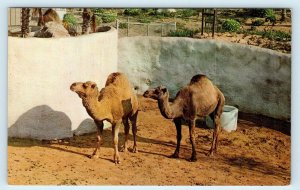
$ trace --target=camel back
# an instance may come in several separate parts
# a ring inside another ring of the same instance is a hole
[[[193,76],[190,82],[190,85],[201,82],[202,81],[206,79],[208,79],[209,80],[206,75],[199,74],[194,76]]]
[[[111,85],[124,88],[128,88],[131,89],[131,87],[129,81],[126,76],[123,73],[117,72],[113,73],[112,73],[108,76],[105,86],[109,86]]]

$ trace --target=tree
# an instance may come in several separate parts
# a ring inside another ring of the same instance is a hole
[[[83,21],[82,30],[82,34],[88,34],[89,32],[90,23],[91,15],[91,11],[89,9],[85,8],[84,7],[82,15]]]
[[[281,9],[281,19],[279,20],[284,21],[286,20],[286,13],[287,15],[286,9]]]
[[[29,32],[29,28],[30,16],[30,8],[22,8],[21,15],[21,34],[23,38],[27,37]]]

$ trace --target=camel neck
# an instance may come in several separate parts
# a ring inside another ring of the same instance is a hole
[[[158,105],[161,113],[164,117],[168,119],[172,119],[177,117],[176,110],[175,108],[174,110],[174,106],[176,105],[172,104],[170,106],[169,98],[168,94],[167,96],[158,98]]]
[[[107,106],[105,102],[105,100],[98,101],[98,98],[96,97],[87,97],[82,99],[82,102],[88,113],[94,120],[103,120],[107,119]]]

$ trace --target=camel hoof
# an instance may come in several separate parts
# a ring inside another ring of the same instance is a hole
[[[128,152],[128,148],[124,146],[122,146],[120,150],[120,152],[126,152],[124,153]]]
[[[214,155],[214,151],[210,151],[207,155],[209,157],[213,157]]]
[[[138,149],[135,147],[133,147],[132,152],[134,153],[138,153]]]
[[[194,156],[193,156],[188,160],[191,162],[196,162],[197,160],[198,159]]]
[[[94,154],[86,156],[91,159],[95,159],[99,158],[99,155],[92,155]]]
[[[120,156],[119,155],[115,155],[114,158],[114,163],[116,164],[120,164],[121,163],[120,160]]]
[[[176,151],[175,153],[169,156],[169,158],[179,158],[179,155]]]

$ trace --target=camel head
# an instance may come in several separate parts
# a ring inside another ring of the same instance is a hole
[[[97,86],[95,82],[88,81],[84,83],[80,82],[76,82],[74,83],[70,86],[70,90],[76,92],[79,96],[80,98],[89,97],[93,97],[97,98],[99,95],[98,87]]]
[[[157,100],[160,98],[168,97],[169,95],[169,93],[166,87],[162,86],[159,86],[153,89],[148,89],[148,90],[144,92],[143,96],[147,98],[151,98]]]

